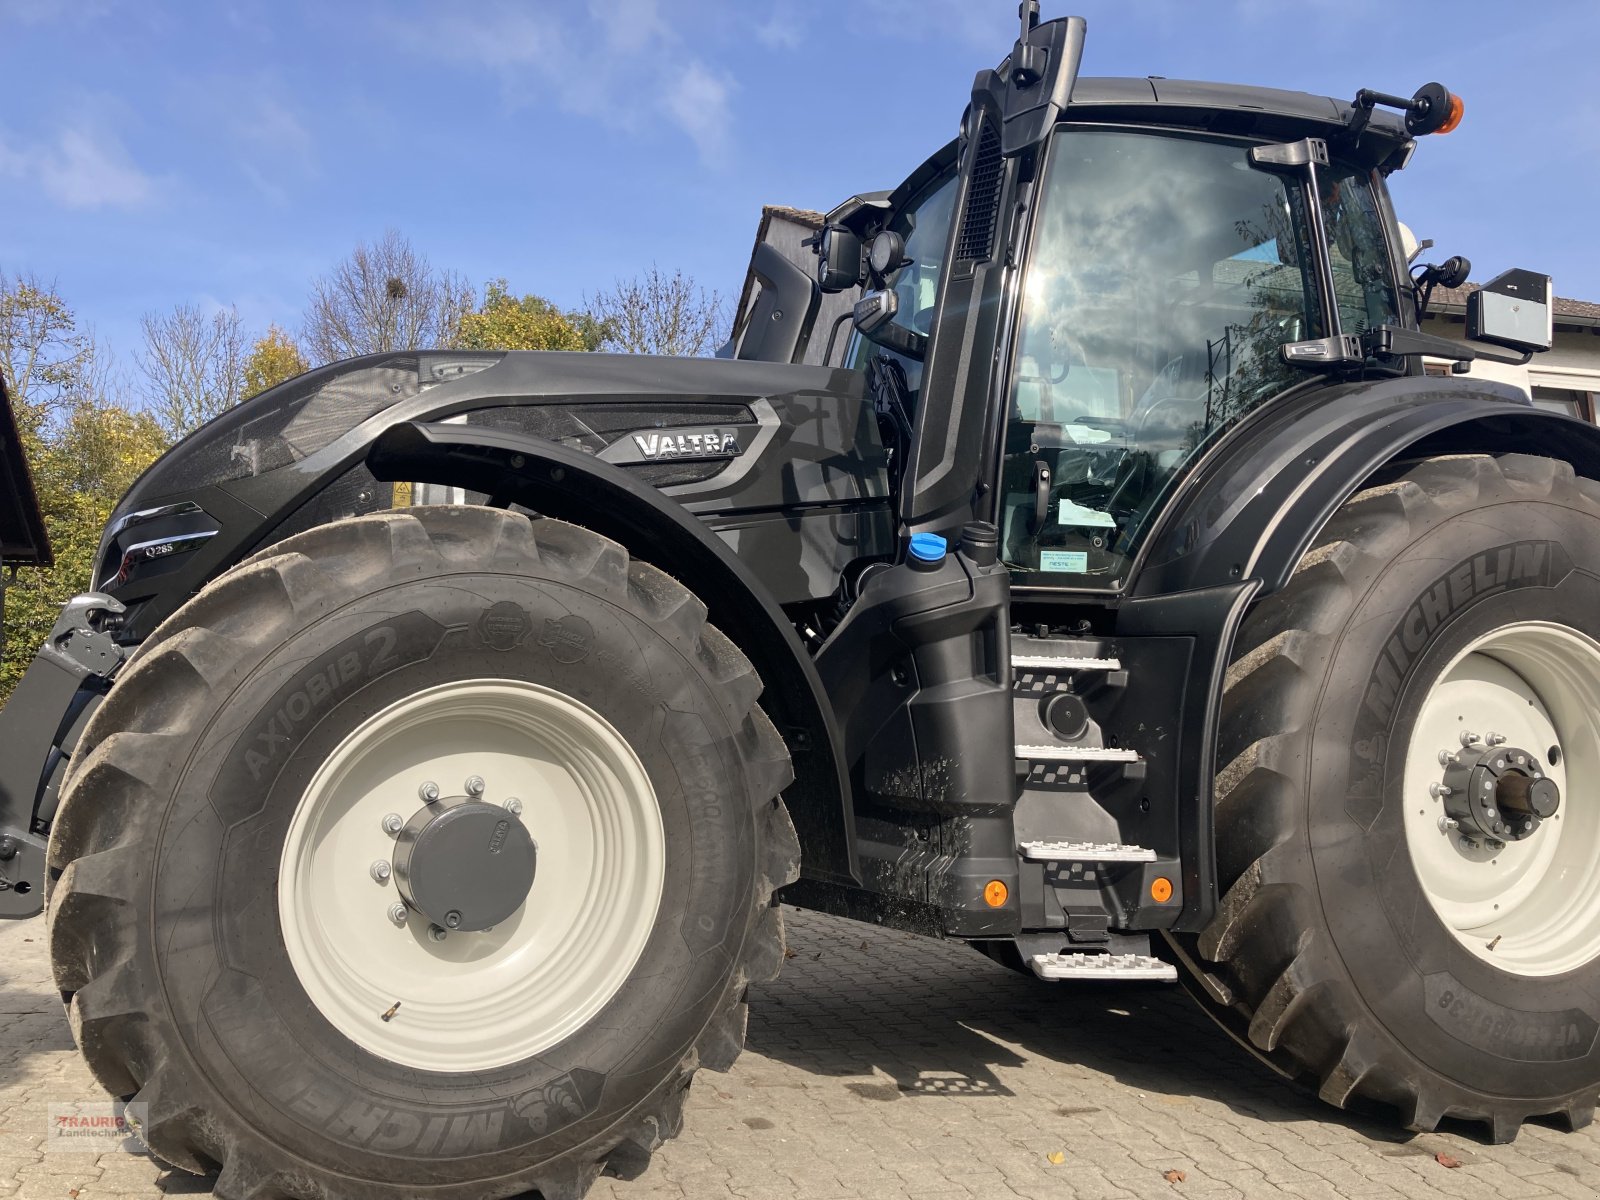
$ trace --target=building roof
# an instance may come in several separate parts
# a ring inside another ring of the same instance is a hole
[[[763,216],[763,226],[770,217],[776,216],[813,229],[822,229],[825,218],[823,213],[781,205],[764,205],[762,210]]]
[[[1556,296],[1553,300],[1553,316],[1558,323],[1586,326],[1600,326],[1600,303]],[[1469,283],[1459,288],[1435,288],[1429,306],[1429,313],[1449,313],[1453,315],[1465,313],[1468,294],[1479,289],[1480,284]]]

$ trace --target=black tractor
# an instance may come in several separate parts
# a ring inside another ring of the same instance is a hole
[[[104,534],[93,592],[72,602],[0,719],[4,916],[47,914],[54,973],[81,1053],[160,1159],[217,1178],[219,1197],[579,1197],[602,1170],[631,1177],[677,1129],[694,1072],[729,1067],[742,1046],[749,986],[774,975],[784,957],[779,901],[968,943],[1043,980],[1179,981],[1245,1048],[1338,1106],[1382,1106],[1411,1129],[1464,1118],[1507,1141],[1529,1117],[1587,1124],[1600,1088],[1600,792],[1581,781],[1600,772],[1600,431],[1466,373],[1473,357],[1522,362],[1552,340],[1549,277],[1512,270],[1473,293],[1465,343],[1419,332],[1428,289],[1465,271],[1408,263],[1385,185],[1426,136],[1453,128],[1461,103],[1441,86],[1353,100],[1167,79],[1078,79],[1085,25],[1027,5],[1011,55],[977,76],[958,137],[891,192],[857,195],[827,215],[813,276],[768,253],[753,311],[722,359],[434,351],[368,356],[316,369],[229,410],[157,461],[124,498]],[[857,293],[846,367],[801,365],[823,292]]]

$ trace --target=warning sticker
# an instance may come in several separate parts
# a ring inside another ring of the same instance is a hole
[[[1088,569],[1088,554],[1084,551],[1041,550],[1040,555],[1040,570],[1049,572],[1086,573]]]

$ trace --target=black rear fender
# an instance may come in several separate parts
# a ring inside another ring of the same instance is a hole
[[[1154,528],[1129,590],[1135,596],[1153,596],[1259,579],[1258,599],[1281,588],[1322,528],[1343,502],[1391,463],[1430,455],[1462,453],[1515,453],[1541,455],[1570,463],[1579,475],[1600,479],[1600,427],[1530,406],[1523,392],[1485,380],[1430,377],[1406,377],[1312,389],[1283,399],[1257,412],[1207,454]]]
[[[541,514],[577,524],[615,540],[634,556],[678,578],[707,605],[711,621],[738,645],[755,666],[765,684],[761,705],[783,734],[793,759],[797,779],[784,796],[801,841],[804,876],[839,883],[856,883],[854,830],[840,737],[830,705],[809,654],[767,589],[716,535],[674,500],[597,457],[521,434],[466,425],[405,423],[388,428],[372,445],[366,464],[377,480],[458,487],[488,495],[493,505],[517,504]]]

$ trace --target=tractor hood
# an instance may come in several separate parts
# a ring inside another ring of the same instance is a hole
[[[318,473],[323,463],[345,459],[395,421],[452,420],[508,427],[543,436],[625,463],[713,461],[734,456],[734,444],[689,437],[701,425],[760,423],[760,410],[793,397],[860,399],[863,385],[855,372],[813,366],[702,358],[563,352],[427,352],[363,356],[318,368],[240,403],[180,441],[137,480],[113,513],[113,523],[208,486],[240,485],[288,470],[299,476]],[[658,434],[634,455],[617,443],[634,431]],[[247,485],[231,488],[244,496],[259,490]]]
[[[449,422],[508,431],[591,454],[654,486],[722,531],[730,542],[756,536],[738,531],[766,521],[792,539],[795,513],[837,514],[874,508],[870,548],[887,538],[887,460],[860,374],[849,370],[786,363],[570,352],[471,352],[427,351],[366,356],[318,368],[243,402],[186,437],[146,471],[118,505],[102,538],[94,584],[135,608],[158,592],[164,597],[147,618],[130,617],[129,636],[141,636],[187,587],[253,552],[324,522],[414,503],[485,503],[490,497],[458,488],[377,480],[366,467],[367,454],[382,431],[400,422]],[[803,599],[835,567],[830,561],[797,576],[792,592]]]

